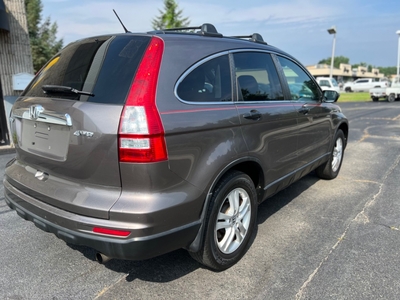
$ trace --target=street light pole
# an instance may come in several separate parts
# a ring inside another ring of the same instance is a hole
[[[336,28],[337,27],[333,26],[332,27],[328,29],[328,33],[334,35],[333,38],[332,54],[331,59],[330,76],[331,79],[333,75],[334,57],[335,51],[336,33]]]
[[[395,32],[397,33],[396,34],[399,36],[398,41],[398,54],[397,69],[397,77],[399,77],[400,61],[400,30],[399,30]]]

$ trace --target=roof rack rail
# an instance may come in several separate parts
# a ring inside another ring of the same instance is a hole
[[[257,33],[253,33],[252,35],[242,36],[231,36],[234,38],[247,38],[251,41],[258,43],[261,43],[266,44],[268,43],[264,41],[261,35]]]
[[[159,32],[164,32],[177,31],[194,30],[199,29],[201,30],[197,32],[195,32],[205,36],[223,37],[223,35],[217,31],[214,25],[207,23],[205,23],[200,26],[185,27],[173,28],[169,28],[156,31]]]

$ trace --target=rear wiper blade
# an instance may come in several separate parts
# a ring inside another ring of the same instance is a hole
[[[94,94],[93,93],[82,91],[72,88],[73,87],[54,85],[43,85],[42,88],[45,94],[46,93],[72,93],[82,95],[92,96],[93,98]]]

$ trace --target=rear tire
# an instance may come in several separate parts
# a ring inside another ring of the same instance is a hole
[[[234,265],[240,260],[247,250],[251,238],[255,232],[256,220],[258,204],[256,191],[253,182],[248,175],[238,171],[233,171],[226,174],[217,185],[212,197],[205,222],[206,227],[203,238],[203,247],[197,252],[190,252],[191,256],[198,261],[213,270],[222,271]]]
[[[346,87],[345,90],[345,92],[352,92],[351,88],[350,87]]]
[[[316,172],[319,177],[323,179],[328,179],[328,180],[336,178],[340,170],[343,159],[344,151],[346,143],[343,131],[342,130],[338,130],[335,136],[335,141],[328,161],[316,169]]]
[[[379,98],[375,97],[374,97],[371,99],[375,102],[378,102],[379,100]]]

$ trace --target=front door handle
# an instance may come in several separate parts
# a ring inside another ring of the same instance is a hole
[[[250,113],[245,113],[243,116],[244,118],[253,120],[257,120],[261,119],[261,115],[262,116],[260,112],[256,110],[251,110]]]
[[[310,109],[304,106],[302,107],[297,111],[300,113],[306,115],[309,113]]]

